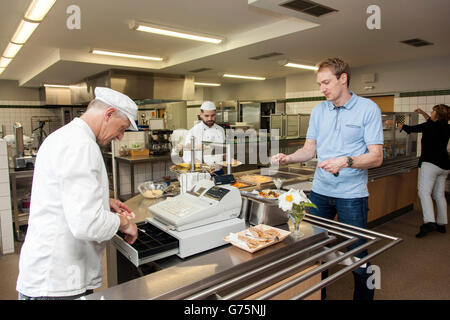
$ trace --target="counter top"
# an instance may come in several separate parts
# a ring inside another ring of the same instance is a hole
[[[300,227],[305,236],[297,240],[289,236],[283,241],[252,254],[229,244],[183,259],[174,256],[156,261],[161,270],[90,295],[86,296],[86,299],[139,299],[178,299],[202,287],[207,287],[261,266],[277,260],[284,256],[301,250],[313,244],[328,238],[328,234],[326,230],[304,222]],[[125,202],[136,214],[135,222],[142,221],[146,218],[151,217],[151,213],[146,209],[151,205],[163,199],[147,199],[139,195]],[[290,222],[276,228],[287,230],[294,228]],[[305,253],[306,258],[310,253]]]
[[[117,161],[129,163],[140,163],[151,162],[164,161],[171,160],[171,156],[169,152],[168,154],[163,155],[133,156],[118,156],[114,157]],[[103,155],[109,158],[112,158],[112,153],[110,152],[104,152]]]

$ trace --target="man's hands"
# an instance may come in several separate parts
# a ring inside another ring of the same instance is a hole
[[[129,244],[133,244],[136,241],[138,233],[136,224],[130,220],[135,219],[135,215],[130,208],[120,201],[115,199],[110,199],[110,207],[111,211],[116,212],[120,219],[119,231],[123,232],[125,235],[125,239]]]
[[[278,153],[271,158],[271,162],[274,163],[279,163],[280,165],[289,164],[291,160],[289,155],[286,155],[282,153]]]
[[[339,158],[334,158],[323,161],[319,163],[318,163],[317,167],[336,175],[339,171],[348,166],[347,163],[347,157],[337,157]]]

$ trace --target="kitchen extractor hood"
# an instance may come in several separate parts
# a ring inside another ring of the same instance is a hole
[[[193,76],[182,75],[160,74],[114,69],[113,69],[88,77],[81,82],[70,86],[70,104],[75,105],[86,104],[94,98],[94,92],[95,88],[101,86],[113,89],[128,95],[132,100],[194,100],[195,91],[194,80]],[[54,88],[44,87],[44,96],[40,97],[48,104],[55,104],[55,95],[67,94],[67,90],[58,92]]]

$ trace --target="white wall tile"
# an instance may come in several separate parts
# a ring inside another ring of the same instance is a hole
[[[431,104],[435,105],[436,101],[436,97],[434,96],[427,96],[426,98],[426,102],[427,104]]]
[[[444,104],[445,102],[445,96],[443,95],[438,96],[434,97],[436,98],[435,104]]]
[[[446,95],[444,96],[445,102],[445,104],[449,105],[450,103],[450,95]]]
[[[425,96],[421,96],[417,97],[418,99],[418,104],[421,105],[426,104],[427,102],[427,97]]]
[[[0,211],[3,210],[11,210],[11,199],[9,195],[7,196],[0,196]]]
[[[13,230],[11,210],[2,210],[4,211],[0,211],[0,232],[2,239],[2,246],[1,250],[3,254],[7,254],[14,253],[14,241]]]

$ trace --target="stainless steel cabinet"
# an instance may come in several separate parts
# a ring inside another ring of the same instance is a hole
[[[400,123],[408,125],[418,125],[418,114],[413,112],[394,113],[392,112],[383,112],[382,115],[383,131],[384,135],[383,158],[386,159],[392,159],[400,157],[417,156],[417,148],[418,134],[414,133],[408,134],[403,131],[401,133],[396,124]]]
[[[309,115],[305,114],[272,114],[270,121],[270,130],[279,129],[279,136],[282,138],[305,138],[309,123]]]

